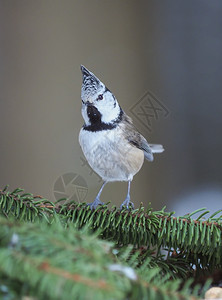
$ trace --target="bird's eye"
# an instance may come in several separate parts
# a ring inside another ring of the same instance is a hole
[[[103,96],[104,95],[100,94],[97,99],[99,100],[103,100]]]

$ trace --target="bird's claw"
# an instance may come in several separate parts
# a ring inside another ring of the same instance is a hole
[[[129,198],[126,198],[120,206],[121,211],[124,207],[129,210],[131,206],[132,209],[134,209],[134,203],[132,201],[131,202]]]
[[[100,201],[100,199],[99,198],[95,198],[95,199],[92,203],[88,203],[87,206],[89,206],[91,210],[95,210],[96,209],[98,205],[104,205],[104,203]]]

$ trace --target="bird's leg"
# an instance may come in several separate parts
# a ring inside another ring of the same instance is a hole
[[[134,210],[134,206],[133,202],[130,201],[130,187],[131,181],[128,181],[128,190],[126,198],[123,202],[120,207],[120,209],[124,209],[123,208],[124,205],[128,210],[130,205],[131,205],[131,206]]]
[[[105,181],[99,191],[95,199],[92,203],[87,204],[90,208],[91,210],[96,209],[97,206],[99,205],[103,205],[104,203],[100,201],[100,196],[104,187],[105,186],[107,182]]]

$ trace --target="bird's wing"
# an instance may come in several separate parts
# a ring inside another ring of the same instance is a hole
[[[124,128],[123,128],[125,136],[129,143],[138,148],[142,150],[144,153],[145,158],[149,161],[153,161],[153,153],[152,149],[145,138],[137,131],[132,122],[131,118],[130,118],[126,115],[124,115],[123,123]]]
[[[134,138],[129,138],[129,142],[133,145],[142,150],[144,153],[145,158],[149,161],[153,161],[154,158],[153,157],[152,150],[147,141],[140,133],[136,139]]]

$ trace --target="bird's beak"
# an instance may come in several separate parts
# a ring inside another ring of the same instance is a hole
[[[82,104],[89,106],[93,106],[93,103],[89,101],[85,101],[85,103],[82,99]]]

